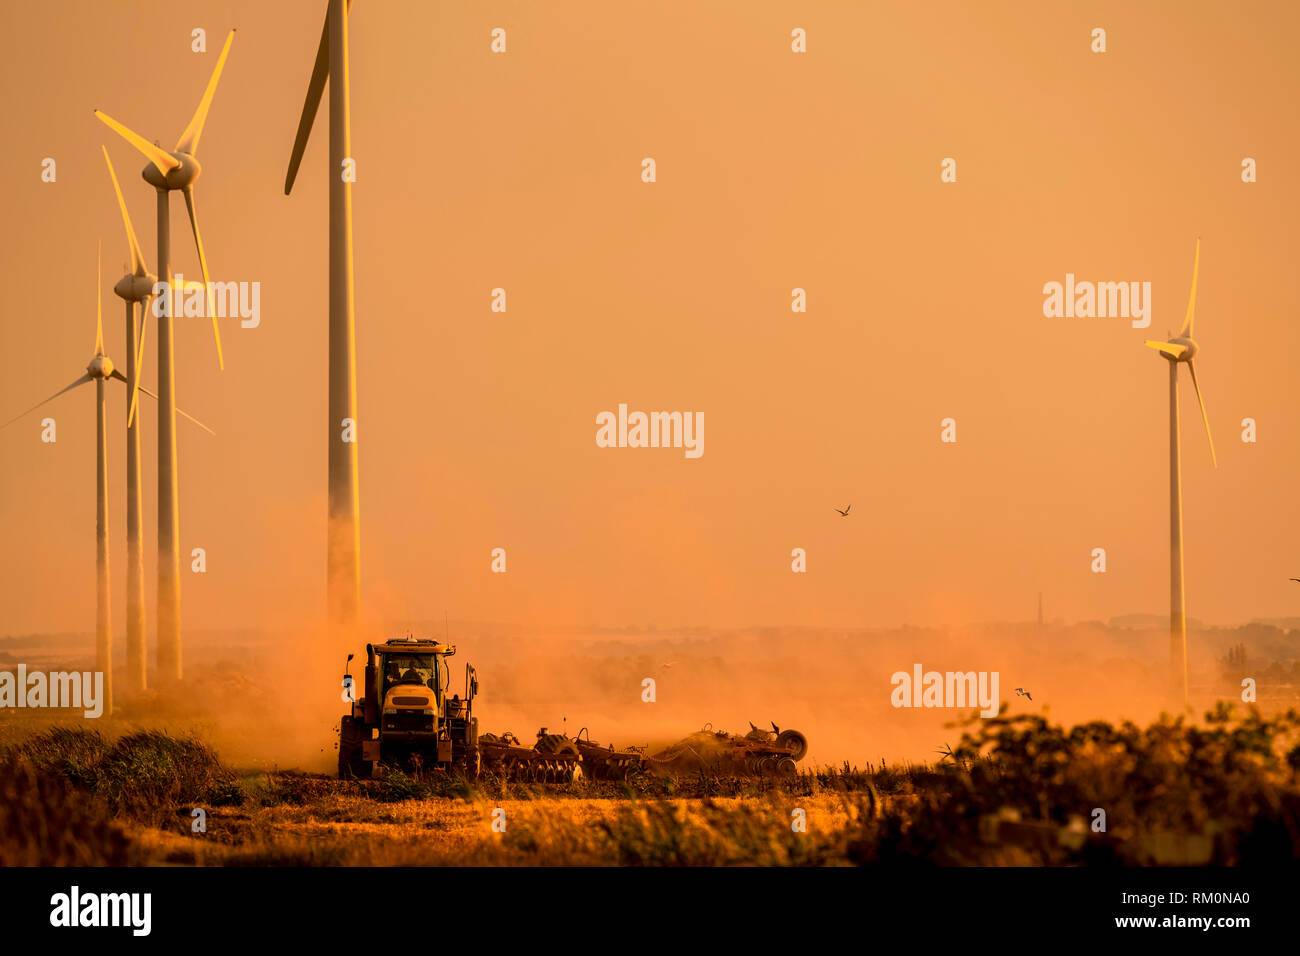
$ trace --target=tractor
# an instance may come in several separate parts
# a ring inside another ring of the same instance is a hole
[[[363,696],[357,700],[353,692],[353,679],[349,672],[353,655],[348,655],[343,682],[346,700],[351,701],[351,712],[341,718],[339,744],[339,777],[370,778],[377,763],[458,770],[471,779],[478,775],[480,767],[477,720],[470,711],[479,688],[475,668],[466,664],[464,695],[450,694],[450,671],[446,659],[456,653],[454,645],[423,638],[408,637],[366,646]]]

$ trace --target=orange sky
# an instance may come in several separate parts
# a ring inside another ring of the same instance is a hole
[[[1198,369],[1220,457],[1214,471],[1189,386],[1182,402],[1188,615],[1212,622],[1299,613],[1297,399],[1289,362],[1300,347],[1296,254],[1300,7],[1291,2],[1050,4],[662,2],[650,6],[593,2],[466,4],[357,0],[350,18],[364,591],[369,611],[388,620],[451,617],[553,625],[886,625],[1032,617],[1040,589],[1049,615],[1073,619],[1167,610],[1167,371],[1143,341],[1182,324],[1196,236],[1202,237]],[[277,624],[324,612],[327,141],[322,113],[292,199],[282,196],[284,173],[325,11],[324,2],[49,3],[0,7],[0,281],[8,291],[0,333],[0,420],[74,379],[93,349],[95,248],[103,240],[108,354],[124,366],[123,308],[111,291],[127,249],[99,145],[108,145],[150,266],[156,265],[152,190],[139,180],[140,157],[91,116],[97,107],[169,147],[188,123],[229,27],[239,28],[202,140],[198,207],[213,279],[262,282],[260,328],[224,322],[225,372],[202,322],[177,320],[178,403],[218,431],[214,438],[180,424],[181,550],[207,549],[209,573],[182,580],[187,628]],[[58,444],[40,443],[38,414],[0,435],[0,634],[94,626],[94,407],[88,388],[53,405]],[[1044,319],[1041,286],[1070,272],[1082,279],[1152,281],[1154,322],[1148,331],[1114,319]],[[595,447],[595,415],[618,407],[705,412],[706,454]],[[124,428],[113,429],[110,474],[115,629],[122,634],[125,599]],[[195,277],[199,269],[180,198],[172,199],[173,268]],[[153,569],[156,415],[145,415],[146,542]],[[939,443],[940,419],[957,419],[958,444]],[[1091,548],[1108,549],[1109,573],[1090,573]],[[958,183],[940,184],[939,161],[956,157]],[[1092,27],[1108,29],[1108,53],[1089,52]],[[193,27],[208,29],[208,54],[189,52]],[[791,28],[807,29],[809,53],[790,53]],[[489,30],[508,30],[508,53],[490,53]],[[808,314],[789,311],[793,287],[808,289]],[[1259,183],[1240,182],[1242,157],[1258,160]],[[789,571],[794,546],[808,549],[808,574]],[[507,548],[508,573],[490,573],[492,548]],[[1258,420],[1258,444],[1238,440],[1245,416]],[[58,183],[40,182],[44,156],[57,159]],[[644,156],[658,161],[658,183],[640,182]],[[496,286],[507,288],[508,313],[488,310]],[[125,418],[121,389],[109,401],[112,422]],[[148,350],[145,384],[156,382],[156,349]]]

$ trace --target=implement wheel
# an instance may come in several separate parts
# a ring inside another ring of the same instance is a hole
[[[803,734],[794,730],[785,730],[780,733],[776,739],[775,745],[779,748],[789,750],[791,758],[796,761],[800,760],[806,755],[808,748],[807,740]]]

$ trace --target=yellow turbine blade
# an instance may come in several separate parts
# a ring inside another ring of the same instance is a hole
[[[183,191],[197,249],[204,282],[204,296],[205,306],[212,321],[220,369],[224,371],[224,360],[217,318],[208,293],[211,287],[205,253],[197,223],[193,190],[193,185],[185,187]]]
[[[135,234],[118,180],[106,147],[101,146],[117,198],[125,227],[131,252],[131,267],[134,274],[143,276],[147,271],[144,262],[144,258]]]
[[[1214,449],[1211,433],[1205,406],[1200,392],[1193,361],[1188,361],[1188,365],[1191,376],[1200,407],[1203,420],[1206,430],[1213,462],[1215,468],[1217,468],[1217,456]]]
[[[1155,348],[1163,353],[1176,359],[1186,351],[1186,347],[1166,342],[1148,340],[1144,343],[1149,347]]]
[[[228,35],[219,58],[200,103],[190,122],[175,147],[175,151],[196,154],[199,142],[217,85],[236,31],[232,29]]]
[[[95,110],[94,114],[111,129],[115,131],[138,150],[158,168],[163,175],[180,166],[180,162],[161,148],[147,141],[141,136],[99,110]]]
[[[178,407],[176,410],[178,414],[188,419],[209,433],[215,435],[215,431],[188,413]],[[111,373],[111,377],[120,381],[126,384],[127,379],[117,369]],[[151,398],[157,400],[158,396],[150,390],[137,385],[137,388]]]
[[[89,373],[84,373],[67,386],[51,395],[19,415],[0,425],[0,429],[6,428],[26,415],[36,410],[61,395],[81,385],[93,381]]]
[[[328,75],[328,60],[329,18],[327,13],[322,34],[292,150],[284,188],[285,195],[289,195],[297,174],[320,102]]]
[[[205,430],[210,434],[215,435],[215,431],[182,409],[177,407],[176,412],[183,417],[189,420]],[[157,394],[148,389],[141,386],[139,390],[156,401],[158,398]]]
[[[289,195],[294,184],[329,74],[329,17],[328,9],[312,71],[303,108],[292,151],[284,188],[285,195]],[[351,0],[347,0],[346,7],[350,10]]]
[[[1178,335],[1182,336],[1191,337],[1193,333],[1195,306],[1199,265],[1199,254],[1200,240],[1198,237],[1195,252],[1193,276],[1187,309],[1184,324]]]

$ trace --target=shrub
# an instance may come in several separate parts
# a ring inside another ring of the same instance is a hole
[[[1224,704],[1206,715],[1204,726],[1166,717],[1143,729],[1129,722],[1117,726],[1098,721],[1066,729],[1034,714],[976,720],[940,776],[907,800],[895,802],[866,824],[850,851],[856,862],[910,861],[962,865],[995,862],[1068,863],[1104,859],[1125,863],[1175,862],[1166,847],[1213,839],[1213,861],[1226,864],[1300,860],[1300,798],[1294,749],[1288,750],[1300,729],[1300,713],[1265,720],[1255,708],[1240,719]],[[1076,821],[1090,821],[1095,807],[1106,811],[1107,832],[1095,835]],[[1009,821],[1024,841],[1009,843],[989,836],[1005,832],[999,821]],[[1057,839],[1073,819],[1079,841]]]
[[[91,793],[115,813],[121,813],[150,824],[161,825],[181,808],[222,806],[241,803],[245,797],[234,774],[222,766],[213,750],[193,738],[174,738],[158,731],[144,731],[128,734],[109,745],[97,731],[56,727],[10,749],[8,758],[27,762],[40,779],[57,779],[77,790]]]

